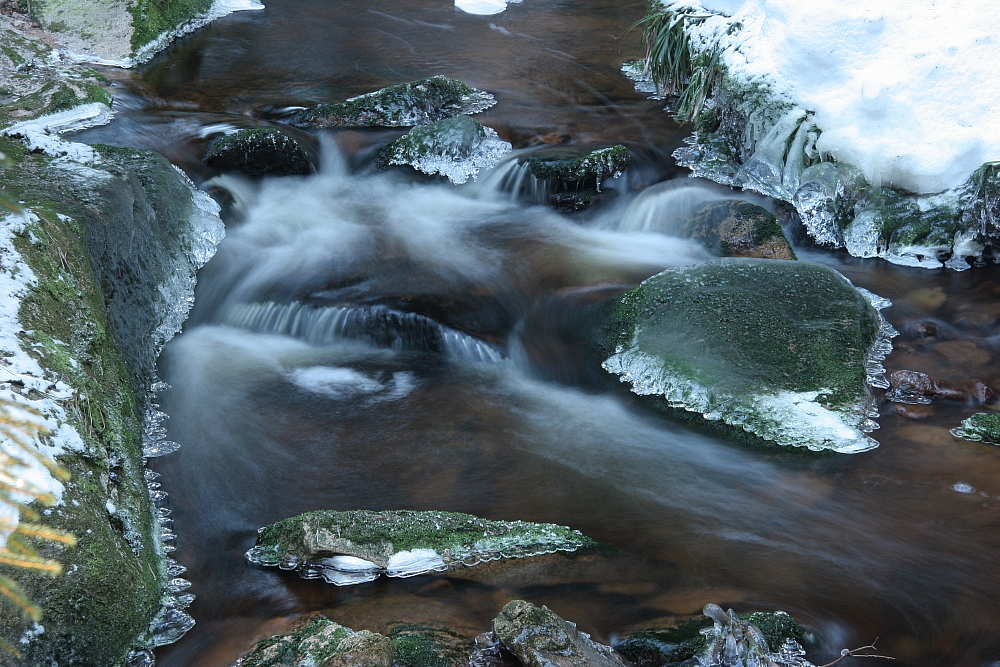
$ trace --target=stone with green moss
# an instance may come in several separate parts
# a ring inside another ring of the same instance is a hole
[[[603,367],[631,386],[633,391],[672,414],[687,412],[701,415],[708,424],[752,442],[860,453],[878,445],[863,432],[873,427],[869,419],[875,405],[866,384],[882,371],[879,363],[890,348],[887,337],[893,333],[872,304],[887,305],[869,293],[857,289],[836,270],[817,264],[779,260],[725,258],[693,267],[664,271],[623,295],[610,312],[600,343],[608,356]]]
[[[631,160],[630,151],[622,144],[610,146],[576,145],[557,146],[532,152],[518,159],[519,164],[526,165],[533,176],[538,179],[555,181],[577,188],[592,188],[599,191],[601,182],[606,178],[620,176]]]
[[[426,174],[441,174],[457,185],[475,179],[480,171],[491,169],[511,150],[511,144],[499,139],[497,133],[464,114],[413,128],[408,134],[382,147],[377,151],[374,162],[376,166],[383,168],[395,165],[410,165]]]
[[[286,633],[270,637],[260,641],[235,664],[240,667],[393,667],[393,643],[385,636],[365,630],[357,632],[333,622],[319,614],[311,614],[298,620]]]
[[[697,211],[682,224],[681,232],[684,236],[698,241],[720,256],[749,257],[792,260],[797,258],[775,216],[761,207],[744,201],[728,200],[710,205]]]
[[[392,642],[395,658],[394,664],[400,667],[467,667],[473,646],[472,641],[444,627],[429,624],[401,623],[391,623],[388,628],[388,634]]]
[[[493,622],[493,632],[503,645],[518,658],[525,667],[623,667],[625,663],[616,656],[611,648],[592,641],[588,635],[578,630],[575,624],[565,620],[544,606],[540,607],[524,600],[514,600],[507,604]]]
[[[182,215],[185,200],[190,207],[191,194],[181,177],[162,157],[157,163],[147,151],[136,152],[149,168],[143,169],[108,149],[101,169],[28,152],[13,142],[0,138],[0,150],[14,163],[0,172],[4,186],[34,218],[14,244],[39,281],[22,300],[19,317],[24,327],[22,343],[48,372],[77,391],[67,408],[70,424],[86,442],[86,450],[66,452],[57,459],[72,475],[61,504],[43,514],[45,524],[75,533],[79,545],[71,550],[56,544],[38,545],[43,555],[63,562],[65,575],[53,579],[5,568],[3,574],[16,580],[43,609],[42,633],[7,609],[0,613],[4,639],[20,648],[23,664],[93,664],[96,656],[109,665],[124,664],[130,652],[157,642],[163,602],[169,598],[167,564],[159,536],[161,532],[144,478],[142,430],[154,353],[146,349],[162,319],[162,312],[146,312],[164,299],[159,280],[179,270],[163,238],[149,232],[157,226],[181,254],[188,219],[165,219],[170,214]],[[152,275],[131,274],[131,282],[109,282],[103,271],[115,271],[93,233],[99,227],[107,240],[124,233],[140,245],[116,247],[121,263],[154,267]],[[177,198],[173,209],[157,196]]]
[[[203,158],[205,164],[215,169],[240,171],[253,178],[270,176],[308,175],[314,170],[306,147],[299,141],[287,133],[274,128],[253,128],[239,130],[215,140],[207,148]]]
[[[952,434],[957,437],[976,442],[982,442],[1000,445],[1000,413],[976,413],[963,421],[960,426],[950,430]]]
[[[558,552],[570,552],[597,544],[577,531],[559,525],[512,521],[491,521],[467,514],[431,511],[378,511],[362,510],[346,511],[318,510],[280,521],[260,529],[256,546],[247,552],[247,559],[257,564],[298,570],[304,578],[323,578],[329,583],[345,585],[371,581],[383,573],[389,576],[404,577],[502,558],[518,558]]]
[[[472,87],[458,80],[439,75],[424,79],[392,86],[359,96],[337,104],[323,104],[300,111],[290,119],[292,125],[309,128],[332,128],[381,126],[386,127],[423,125],[462,114],[478,113],[494,105],[495,101],[492,95]]]

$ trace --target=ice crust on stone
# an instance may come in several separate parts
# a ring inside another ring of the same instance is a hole
[[[460,565],[471,566],[504,558],[521,558],[575,550],[594,543],[578,532],[562,526],[516,521],[491,521],[465,514],[428,511],[396,511],[378,512],[363,510],[340,512],[322,510],[301,515],[259,529],[258,544],[246,553],[247,560],[255,564],[296,571],[305,579],[322,578],[333,585],[349,585],[371,581],[382,575],[390,577],[409,577],[432,572],[440,572]],[[482,535],[471,542],[469,534]]]
[[[717,605],[710,603],[703,608],[703,613],[713,620],[713,627],[701,631],[708,641],[704,651],[696,657],[700,667],[815,667],[805,657],[805,651],[795,640],[787,639],[781,647],[770,647],[763,633],[754,625],[742,619],[731,609],[727,612]]]
[[[454,184],[462,184],[471,179],[476,180],[479,173],[494,168],[512,149],[511,144],[500,139],[495,131],[464,115],[453,117],[413,128],[407,135],[385,147],[386,161],[392,165],[410,165],[426,174],[439,174],[446,177]]]
[[[878,416],[877,403],[869,391],[862,401],[847,410],[826,408],[818,399],[829,390],[824,389],[798,392],[784,390],[756,393],[746,390],[732,392],[723,387],[708,387],[689,375],[677,375],[660,359],[639,349],[634,336],[631,345],[618,349],[602,363],[604,369],[616,375],[638,395],[662,396],[671,407],[702,414],[709,421],[718,420],[782,445],[800,446],[817,451],[826,449],[843,453],[859,453],[878,447],[878,442],[865,434],[879,427],[872,419]],[[882,362],[892,349],[891,338],[898,334],[879,311],[891,305],[890,301],[861,288],[854,287],[877,312],[879,320],[878,332],[863,359],[867,385],[884,388],[889,386]]]
[[[109,123],[115,114],[106,104],[95,102],[74,107],[68,110],[11,125],[0,132],[4,136],[21,139],[29,150],[41,152],[54,157],[62,157],[84,164],[93,164],[101,160],[94,149],[85,144],[68,141],[59,136],[61,133],[80,130]]]

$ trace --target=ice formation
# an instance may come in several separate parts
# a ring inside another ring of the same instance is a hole
[[[717,605],[710,603],[705,605],[703,613],[713,620],[713,627],[702,631],[708,641],[705,651],[697,657],[699,667],[813,667],[812,663],[805,659],[805,652],[796,641],[786,638],[784,644],[778,647],[770,647],[766,638],[759,628],[747,621],[742,619],[731,609],[727,612]]]
[[[320,510],[293,517],[259,529],[258,544],[246,553],[247,560],[255,564],[297,571],[305,579],[322,578],[329,583],[341,586],[373,581],[381,574],[391,577],[409,577],[462,565],[470,566],[503,558],[521,558],[565,551],[570,552],[595,543],[579,532],[562,526],[518,521],[490,521],[466,514],[429,511],[374,511],[362,510],[341,512]]]
[[[1000,156],[999,112],[993,108],[997,85],[989,70],[1000,49],[987,28],[1000,17],[1000,7],[986,2],[908,0],[885,10],[857,0],[806,5],[789,0],[675,0],[661,6],[681,21],[696,64],[692,81],[714,76],[706,62],[717,57],[722,78],[703,92],[710,97],[696,123],[697,134],[677,154],[679,163],[702,175],[728,185],[748,188],[795,204],[809,233],[821,244],[845,248],[858,257],[881,257],[901,265],[962,270],[1000,238],[995,219],[995,162]]]
[[[485,15],[491,15],[500,13],[506,10],[508,4],[523,2],[520,0],[455,0],[455,8],[470,14]]]

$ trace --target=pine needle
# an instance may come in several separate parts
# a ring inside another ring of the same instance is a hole
[[[28,599],[18,584],[6,577],[0,575],[0,597],[5,598],[9,603],[18,608],[25,617],[37,622],[42,618],[42,611]]]

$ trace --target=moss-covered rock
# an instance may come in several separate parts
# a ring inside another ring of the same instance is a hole
[[[256,546],[246,553],[248,560],[261,565],[295,569],[305,578],[323,578],[330,583],[342,585],[371,581],[382,573],[392,576],[410,576],[432,571],[441,571],[460,564],[470,565],[499,558],[519,558],[562,551],[568,552],[597,544],[579,532],[562,526],[518,521],[490,521],[466,514],[430,511],[331,511],[321,510],[292,517],[260,529]]]
[[[309,154],[305,146],[286,132],[273,128],[254,128],[239,130],[215,140],[207,148],[203,158],[205,164],[215,169],[240,171],[253,178],[270,176],[309,175],[313,169]]]
[[[392,642],[395,657],[394,664],[400,667],[467,667],[473,646],[473,642],[443,627],[428,624],[394,623],[389,626],[389,636]]]
[[[699,663],[723,667],[743,667],[747,665],[767,665],[771,667],[814,667],[805,657],[805,652],[799,643],[802,638],[802,630],[798,623],[784,612],[758,613],[739,616],[732,610],[725,612],[717,605],[711,603],[704,606],[704,614],[712,620],[712,627],[705,629],[706,647],[698,657]]]
[[[493,631],[505,647],[517,657],[525,667],[623,667],[624,663],[616,656],[611,648],[592,641],[588,635],[578,630],[575,624],[565,620],[544,606],[540,607],[522,600],[514,600],[507,604],[493,622]]]
[[[95,102],[110,104],[111,97],[106,86],[107,80],[89,68],[79,65],[61,62],[49,46],[36,36],[27,35],[15,29],[8,17],[0,16],[0,127],[69,109],[80,104]]]
[[[261,640],[235,664],[239,667],[393,667],[393,643],[385,636],[365,630],[357,632],[342,626],[318,614],[312,614],[299,619],[287,633]]]
[[[323,104],[300,111],[289,120],[293,125],[310,128],[333,128],[383,126],[387,127],[423,125],[462,114],[470,114],[482,111],[494,105],[495,101],[491,94],[476,89],[458,80],[438,75],[425,79],[392,86],[359,96],[337,104]]]
[[[447,177],[452,183],[461,184],[471,178],[475,180],[480,171],[493,168],[505,154],[511,150],[511,144],[499,139],[497,133],[464,114],[413,128],[407,135],[380,148],[376,154],[374,162],[377,166],[384,168],[394,165],[410,165],[426,174],[440,174]]]
[[[957,437],[972,441],[1000,445],[1000,413],[986,412],[988,413],[977,413],[964,420],[959,427],[951,430],[952,434]]]
[[[775,216],[763,208],[747,202],[736,200],[726,200],[708,206],[698,211],[685,221],[681,230],[684,236],[698,241],[721,256],[747,257],[790,260],[797,258]]]
[[[601,343],[608,356],[603,367],[631,385],[634,393],[653,397],[654,403],[672,412],[679,410],[701,414],[707,421],[728,427],[731,433],[774,444],[849,452],[864,451],[878,445],[862,431],[871,429],[872,398],[866,386],[888,349],[889,329],[873,305],[873,296],[858,290],[836,270],[816,264],[778,260],[725,258],[697,266],[665,271],[625,294],[611,311]]]

